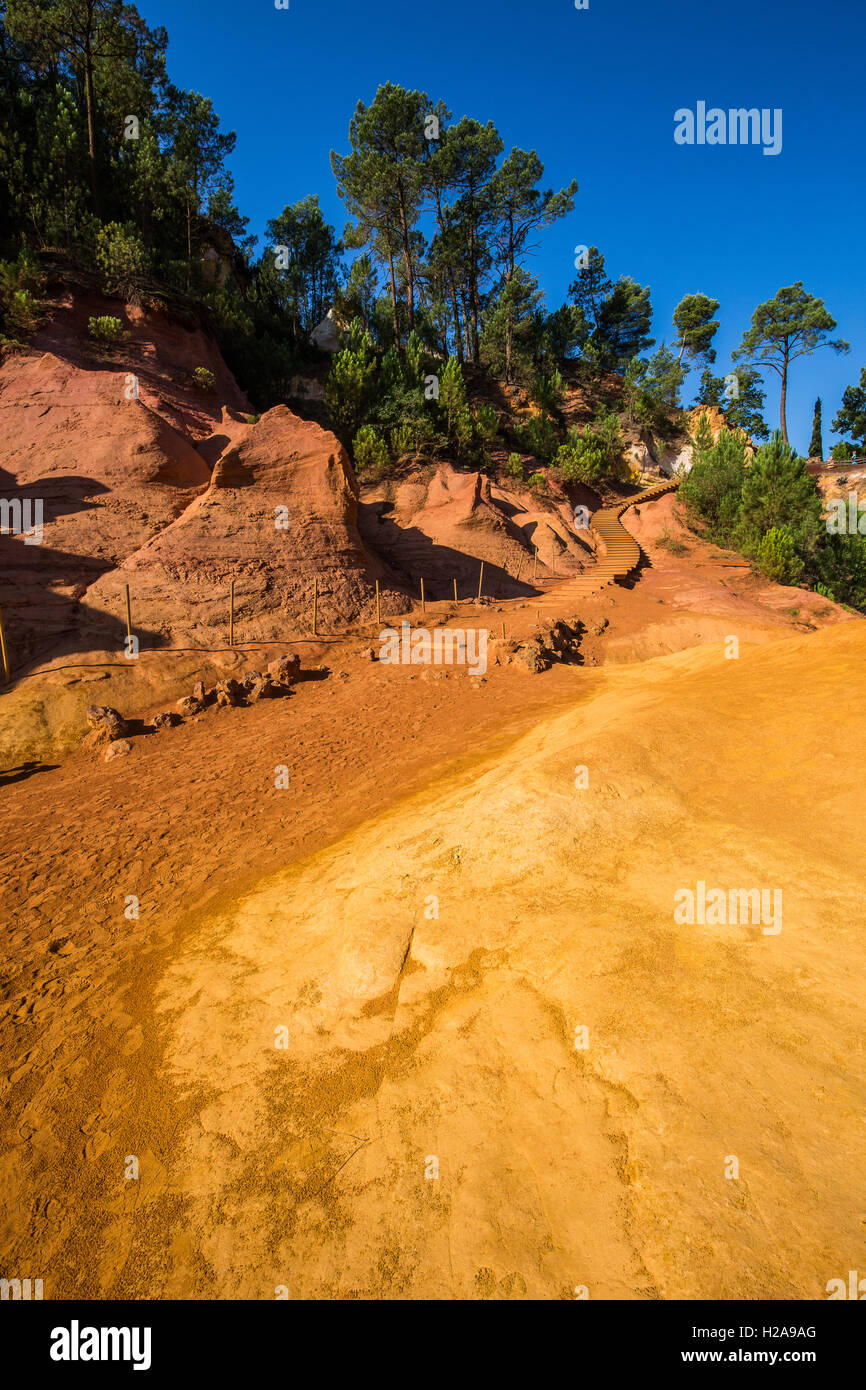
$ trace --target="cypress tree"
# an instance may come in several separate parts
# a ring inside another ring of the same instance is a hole
[[[819,397],[815,402],[813,416],[812,434],[809,449],[809,458],[823,459],[822,422],[822,404]]]

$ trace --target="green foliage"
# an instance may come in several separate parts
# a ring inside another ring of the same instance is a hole
[[[589,365],[599,370],[625,370],[629,362],[655,343],[649,331],[652,312],[649,287],[642,287],[629,277],[623,275],[613,284],[606,276],[603,254],[595,247],[590,247],[586,259],[586,265],[580,268],[576,279],[568,290],[582,322],[581,341],[582,355]]]
[[[110,343],[116,343],[122,338],[123,332],[121,320],[113,316],[93,316],[89,318],[88,330],[91,337],[101,342]]]
[[[334,300],[338,284],[339,257],[344,249],[323,217],[317,196],[308,196],[291,206],[286,206],[280,215],[267,223],[268,246],[259,269],[260,293],[266,295],[271,311],[286,318],[295,336],[308,335],[322,320]]]
[[[744,334],[740,347],[732,355],[735,361],[742,360],[753,366],[767,366],[778,374],[781,385],[781,431],[783,442],[788,444],[785,405],[789,368],[794,361],[815,351],[822,346],[829,346],[836,352],[847,352],[850,346],[842,339],[831,340],[828,336],[837,326],[822,300],[805,291],[801,281],[790,286],[779,289],[774,298],[759,305],[754,312],[750,327]]]
[[[776,582],[787,585],[798,585],[804,573],[804,563],[798,554],[796,537],[788,526],[772,527],[759,541],[755,554],[755,566],[765,575]]]
[[[754,440],[766,440],[770,433],[763,417],[765,397],[760,372],[756,369],[740,365],[734,374],[736,378],[736,393],[724,398],[722,404],[726,419],[731,428],[741,428]]]
[[[721,544],[730,544],[738,521],[745,473],[745,444],[740,435],[723,429],[714,443],[707,415],[701,415],[693,443],[693,465],[686,478],[681,482],[678,495],[693,519],[702,521],[709,538]]]
[[[695,399],[695,405],[713,406],[720,409],[724,407],[725,401],[723,396],[724,379],[713,374],[710,367],[706,366],[701,375],[698,392]]]
[[[325,388],[325,404],[338,431],[347,439],[356,434],[364,418],[365,408],[372,395],[375,360],[373,341],[363,327],[353,324],[349,336],[349,345],[334,355]]]
[[[570,430],[567,442],[559,447],[556,454],[555,463],[562,479],[567,483],[581,482],[592,487],[606,481],[623,480],[626,476],[627,470],[623,456],[623,442],[618,420],[613,414],[604,417],[597,425],[582,432],[576,429]]]
[[[522,451],[545,463],[551,463],[559,446],[559,437],[553,423],[547,415],[540,414],[535,416],[531,416],[522,428],[515,430],[518,444]]]
[[[532,363],[538,347],[539,316],[544,298],[536,280],[521,267],[517,267],[509,280],[505,281],[491,298],[484,313],[481,343],[481,360],[495,375],[504,377],[508,380],[526,379],[532,375]]]
[[[806,471],[805,461],[783,441],[778,430],[757,452],[746,472],[743,482],[737,532],[741,548],[748,555],[756,554],[760,539],[773,528],[788,527],[804,554],[814,549],[823,528],[821,501],[813,480]]]
[[[215,378],[213,372],[202,366],[193,369],[192,374],[193,381],[198,388],[204,391],[212,391],[215,386]]]
[[[15,341],[32,333],[38,324],[42,308],[38,295],[42,287],[42,276],[27,254],[22,252],[15,261],[0,262],[0,336]]]
[[[389,452],[386,442],[371,425],[363,425],[354,437],[352,448],[355,469],[358,474],[379,477],[386,471],[389,461]]]
[[[866,449],[866,366],[860,370],[859,385],[846,387],[842,399],[842,404],[832,423],[832,428],[835,432],[849,436],[860,449]]]
[[[524,477],[524,466],[519,454],[512,452],[509,455],[504,468],[506,475],[517,480],[522,481]]]
[[[147,268],[147,256],[139,233],[132,226],[112,222],[100,227],[96,235],[95,254],[96,262],[102,273],[106,292],[123,298],[130,303],[138,303]]]
[[[564,403],[566,391],[564,379],[558,369],[554,367],[550,373],[538,372],[534,375],[530,390],[533,401],[546,413],[551,416],[557,415]]]
[[[468,405],[465,381],[461,367],[456,358],[451,355],[439,377],[438,414],[446,440],[453,442],[459,453],[465,451],[473,435],[473,418]]]
[[[819,397],[815,402],[813,413],[813,420],[812,431],[808,453],[810,458],[823,459],[822,418],[822,404]]]
[[[633,358],[629,363],[624,378],[627,390],[631,388],[635,398],[635,406],[638,410],[647,411],[647,397],[658,415],[659,408],[678,409],[680,405],[680,391],[687,372],[669,348],[663,342],[650,359]]]
[[[534,471],[527,480],[528,487],[535,491],[542,490],[546,487],[546,480],[544,474],[539,471]]]
[[[685,353],[693,362],[704,361],[706,370],[715,359],[715,352],[711,345],[720,323],[712,317],[720,307],[719,301],[700,294],[692,294],[684,297],[674,311],[673,322],[677,331],[676,345],[679,349],[679,361]]]
[[[694,441],[694,464],[678,491],[692,525],[701,524],[707,535],[720,544],[735,546],[752,559],[760,571],[783,585],[812,582],[817,592],[862,610],[866,604],[866,536],[828,534],[823,519],[821,499],[803,461],[783,440],[778,430],[747,465],[742,437],[723,429],[714,445],[707,417],[702,415]]]
[[[500,429],[498,413],[493,406],[482,402],[475,411],[475,419],[476,431],[481,441],[486,444],[491,443],[497,439]]]
[[[831,457],[838,462],[848,462],[856,456],[856,451],[851,443],[847,441],[840,441],[831,447]]]

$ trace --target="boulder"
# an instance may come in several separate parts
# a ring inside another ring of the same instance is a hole
[[[323,319],[310,334],[310,343],[325,352],[334,353],[339,352],[341,345],[341,330],[334,309],[330,308]]]
[[[87,739],[89,745],[94,746],[113,742],[122,738],[128,731],[126,722],[117,710],[111,707],[89,706],[86,712],[86,718],[91,732]]]
[[[103,761],[109,762],[120,756],[125,756],[132,752],[133,744],[127,739],[122,739],[112,743],[105,751]]]
[[[295,654],[289,654],[269,663],[267,669],[268,676],[284,685],[292,685],[299,679],[301,667],[300,657]]]

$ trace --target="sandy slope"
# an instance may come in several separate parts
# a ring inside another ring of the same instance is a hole
[[[306,788],[285,814],[274,793],[234,801],[239,825],[225,843],[239,859],[207,905],[187,887],[208,855],[207,780],[222,786],[217,746],[209,765],[202,731],[196,775],[202,793],[167,823],[160,925],[104,929],[103,958],[52,955],[56,985],[37,997],[39,1062],[8,1073],[4,1184],[10,1199],[2,1245],[21,1273],[45,1277],[47,1294],[271,1298],[279,1285],[296,1297],[571,1297],[580,1285],[594,1298],[822,1297],[826,1282],[862,1262],[864,1124],[862,858],[857,835],[860,767],[851,729],[866,686],[866,628],[852,622],[746,649],[732,662],[714,642],[641,664],[574,674],[566,712],[538,714],[516,743],[471,756],[472,701],[507,702],[518,676],[495,671],[485,692],[460,689],[465,755],[449,772],[423,776],[435,724],[422,731],[401,779],[396,747],[381,741],[382,808],[301,861],[302,834],[287,841],[284,815],[319,815],[316,786]],[[784,928],[676,925],[673,893],[701,879],[726,888],[782,888]],[[396,686],[409,675],[394,670],[377,702],[430,713],[443,687]],[[261,766],[275,762],[277,709],[255,708]],[[100,892],[116,898],[129,858],[122,825],[114,827],[116,865]],[[257,880],[249,871],[265,824],[273,868]],[[349,748],[331,790],[350,797],[355,771]],[[93,852],[83,838],[82,888],[93,890]],[[140,1182],[123,1181],[124,1158],[140,1156]],[[589,1028],[589,1048],[574,1047],[576,1025]],[[575,788],[575,766],[588,768],[589,788]],[[739,1159],[739,1180],[724,1177],[731,1155]],[[78,978],[64,1001],[64,966]],[[77,941],[87,936],[74,896]]]

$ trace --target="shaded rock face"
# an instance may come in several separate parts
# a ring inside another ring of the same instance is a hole
[[[456,577],[461,598],[477,590],[481,560],[485,565],[484,592],[512,596],[529,591],[536,546],[539,552],[538,574],[551,573],[555,561],[558,574],[578,573],[592,552],[585,538],[576,534],[573,508],[562,490],[543,500],[521,486],[501,487],[484,474],[459,472],[447,463],[417,467],[404,478],[362,487],[361,533],[416,590],[423,576],[428,597],[450,597]]]
[[[41,504],[43,519],[42,543],[26,545],[15,535],[0,535],[0,596],[15,665],[77,638],[81,604],[90,585],[176,519],[209,484],[211,462],[198,452],[198,441],[213,438],[212,453],[218,454],[248,404],[213,344],[200,330],[183,327],[163,315],[91,294],[57,293],[47,322],[37,333],[32,350],[9,356],[0,367],[0,499]],[[103,348],[87,332],[90,317],[118,318],[123,337]],[[123,610],[112,616],[102,644],[119,647],[124,631]],[[196,366],[206,367],[214,379],[213,391],[201,392],[192,375]]]
[[[357,486],[347,456],[334,435],[280,407],[252,427],[245,415],[250,407],[210,338],[150,308],[133,308],[91,293],[56,293],[48,321],[35,340],[35,349],[10,356],[0,368],[0,498],[13,505],[41,507],[42,533],[39,545],[16,534],[0,534],[0,599],[15,670],[59,650],[123,651],[126,632],[125,584],[130,585],[134,629],[142,647],[226,644],[230,581],[236,583],[236,640],[280,639],[311,629],[314,579],[319,581],[319,632],[375,613],[375,583],[378,578],[387,612],[403,612],[407,607],[385,565],[366,551],[357,529]],[[119,341],[102,347],[87,333],[90,317],[117,317],[123,330]],[[206,367],[213,384],[203,391],[193,378],[196,367]]]
[[[386,566],[365,548],[357,528],[357,484],[346,453],[334,435],[312,422],[301,420],[283,405],[266,413],[257,424],[237,429],[229,447],[216,460],[209,488],[189,505],[182,515],[92,588],[87,599],[95,610],[117,612],[126,583],[133,594],[134,624],[165,633],[170,641],[225,641],[228,632],[230,583],[235,585],[235,640],[279,640],[312,628],[314,582],[318,582],[319,632],[336,629],[363,616],[375,616],[375,583],[378,578],[387,611],[406,611],[409,602],[397,590]]]
[[[324,351],[335,353],[340,350],[341,338],[341,331],[334,310],[330,309],[323,320],[319,323],[310,335],[310,343]]]

